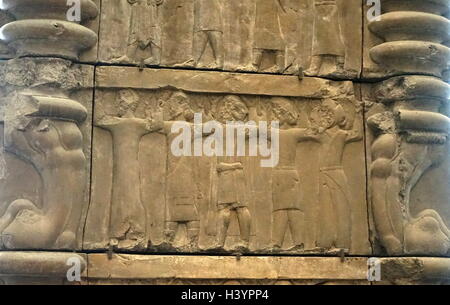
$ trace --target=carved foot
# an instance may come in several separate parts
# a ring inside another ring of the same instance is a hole
[[[264,71],[264,72],[269,73],[281,73],[285,70],[284,69],[277,66],[273,66],[265,70]]]
[[[277,252],[282,250],[282,246],[276,243],[272,243],[274,244],[271,244],[269,249],[270,251]]]
[[[288,251],[293,252],[299,252],[304,251],[304,244],[299,244],[301,245],[296,245],[288,249]]]
[[[320,67],[310,67],[310,68],[304,71],[304,75],[309,76],[316,76],[318,75],[320,71]]]
[[[195,65],[195,61],[192,59],[190,59],[182,63],[176,64],[173,65],[174,68],[181,67],[181,68],[184,67],[194,67]]]
[[[248,70],[251,72],[260,72],[260,65],[255,63],[253,63],[251,67]]]
[[[133,61],[126,55],[122,56],[118,58],[115,58],[111,60],[111,63],[115,64],[119,64],[132,63]]]
[[[244,253],[249,251],[249,242],[243,241],[241,241],[233,247],[233,251],[237,252]]]
[[[220,243],[216,243],[206,249],[207,251],[214,252],[222,252],[226,251],[224,249],[224,245],[218,244]]]
[[[144,64],[148,66],[158,66],[160,65],[160,61],[158,59],[154,58],[148,58],[144,60]]]
[[[403,247],[401,242],[395,237],[391,235],[392,236],[387,236],[383,237],[383,244],[385,248],[389,255],[395,256],[400,255],[403,253]]]

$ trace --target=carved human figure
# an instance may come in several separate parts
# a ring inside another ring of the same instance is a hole
[[[86,158],[83,151],[83,137],[78,125],[86,119],[87,113],[86,109],[75,101],[63,98],[54,98],[45,96],[18,95],[12,97],[5,116],[5,128],[4,133],[5,149],[9,152],[32,164],[38,173],[42,181],[42,186],[40,202],[32,202],[24,198],[20,198],[12,202],[0,218],[0,231],[1,235],[0,248],[15,249],[75,249],[77,240],[77,233],[81,216],[82,204],[85,200],[86,176]]]
[[[248,206],[248,197],[244,170],[242,158],[238,156],[237,149],[237,145],[233,145],[233,151],[230,155],[226,146],[224,148],[228,156],[221,156],[217,157],[217,172],[218,176],[217,191],[217,208],[219,212],[218,246],[222,248],[224,247],[230,223],[232,212],[235,212],[239,224],[240,236],[240,242],[235,248],[248,249],[250,239],[251,219],[251,215]],[[223,98],[223,105],[218,112],[219,120],[223,125],[224,131],[227,127],[227,122],[236,122],[236,124],[242,123],[248,118],[248,109],[244,102],[237,96],[230,95]],[[235,139],[234,143],[237,143],[237,133],[234,129],[233,136]],[[225,145],[230,142],[224,140]]]
[[[281,14],[285,12],[280,0],[256,0],[256,14],[253,55],[253,65],[256,70],[260,70],[263,60],[264,55],[272,55],[275,60],[274,66],[268,69],[269,72],[283,72],[285,65],[285,44],[282,33],[279,19]]]
[[[192,48],[193,48],[193,15],[193,6],[192,8],[193,1],[179,0],[173,0],[164,2],[164,7],[161,11],[163,21],[161,21],[163,33],[170,33],[170,39],[164,39],[164,49],[163,60],[165,65],[170,65],[174,67],[193,67],[195,62],[193,57],[194,55]]]
[[[212,50],[215,62],[213,66],[208,66],[212,68],[223,68],[223,30],[221,6],[219,0],[195,0],[194,7],[194,49],[193,47],[195,65],[198,66],[205,52],[206,48],[209,44]]]
[[[297,146],[299,142],[315,140],[315,138],[311,131],[303,128],[297,128],[298,114],[294,107],[288,99],[280,97],[272,98],[272,120],[279,121],[279,162],[273,170],[272,177],[273,217],[273,226],[272,239],[274,249],[281,248],[283,245],[286,233],[289,227],[294,243],[294,247],[299,247],[303,246],[303,240],[304,220],[303,207],[300,198],[300,181],[296,165]]]
[[[315,12],[314,17],[314,35],[311,64],[305,74],[315,76],[321,72],[325,62],[331,61],[332,69],[343,69],[345,58],[345,47],[343,42],[341,33],[338,8],[337,5],[336,0],[314,0]]]
[[[353,142],[360,141],[363,136],[362,120],[356,114],[352,130],[345,129],[348,123],[347,116],[342,106],[333,100],[328,99],[312,111],[311,118],[312,123],[320,130],[320,134],[316,136],[316,140],[321,144],[320,150],[319,167],[320,171],[319,186],[319,227],[316,245],[327,249],[337,248],[349,251],[351,246],[351,231],[352,227],[351,206],[351,196],[349,188],[348,180],[343,167],[343,157],[346,144]],[[361,107],[357,106],[357,113],[361,112]]]
[[[154,131],[156,127],[153,126],[150,120],[138,118],[134,115],[139,101],[139,96],[133,90],[125,89],[118,92],[118,113],[114,116],[105,116],[96,122],[96,126],[109,131],[112,135],[113,149],[113,176],[112,193],[109,230],[110,240],[110,246],[118,246],[122,248],[146,247],[146,210],[141,199],[141,189],[139,155],[139,146],[141,138],[145,135]]]
[[[197,188],[195,181],[195,176],[193,168],[194,164],[189,156],[176,156],[169,150],[167,161],[166,192],[167,213],[166,226],[166,234],[170,242],[174,242],[178,232],[185,226],[187,236],[182,243],[182,245],[196,246],[198,242],[199,230],[200,230],[198,209],[196,204]],[[167,101],[163,102],[164,112],[164,120],[159,132],[166,136],[169,149],[173,140],[179,135],[176,133],[172,133],[172,127],[176,122],[191,122],[194,117],[194,112],[190,105],[188,96],[184,93],[180,91],[173,94]],[[190,123],[189,126],[194,129],[194,125]]]
[[[224,17],[227,21],[227,25],[224,29],[227,45],[225,52],[226,56],[226,65],[232,67],[239,71],[245,71],[248,63],[252,56],[251,39],[251,27],[253,26],[251,23],[251,11],[254,4],[252,0],[242,0],[240,1],[232,1],[224,2]]]
[[[161,58],[161,41],[159,23],[158,9],[164,0],[127,0],[131,7],[131,11],[128,40],[126,54],[121,57],[111,60],[115,63],[128,63],[133,62],[142,63],[146,65],[159,65]]]

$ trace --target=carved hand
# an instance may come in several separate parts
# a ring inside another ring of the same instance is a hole
[[[163,112],[161,111],[162,112],[157,112],[154,114],[152,119],[147,119],[147,130],[151,132],[158,131],[164,128]]]
[[[312,133],[315,134],[320,134],[324,133],[326,129],[322,127],[316,127],[312,129]]]

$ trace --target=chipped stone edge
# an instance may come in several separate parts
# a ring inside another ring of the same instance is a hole
[[[215,94],[222,93],[249,95],[284,96],[289,97],[301,97],[318,99],[330,96],[334,93],[328,90],[344,84],[351,85],[352,81],[334,81],[321,78],[307,77],[300,79],[295,76],[240,73],[185,70],[161,69],[155,69],[147,68],[141,70],[135,67],[103,66],[96,68],[96,88],[105,89],[111,88],[115,89],[125,88],[147,90],[170,89],[177,89],[192,92]]]

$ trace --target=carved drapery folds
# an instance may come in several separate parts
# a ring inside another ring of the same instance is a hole
[[[2,8],[17,20],[6,24],[0,29],[2,41],[15,51],[17,58],[3,63],[0,69],[2,92],[0,105],[2,109],[1,128],[3,140],[1,158],[8,160],[3,170],[4,182],[2,186],[0,220],[0,249],[77,249],[81,247],[82,216],[87,206],[88,190],[90,133],[88,129],[92,95],[89,90],[93,85],[93,67],[72,64],[71,60],[78,60],[80,53],[96,45],[98,35],[81,24],[97,16],[98,12],[96,5],[90,0],[81,1],[81,23],[69,22],[66,15],[68,8],[66,1],[48,0],[8,0],[2,2]]]
[[[374,86],[373,95],[377,102],[383,104],[386,111],[368,117],[368,124],[376,136],[371,148],[372,162],[370,167],[371,183],[371,201],[373,217],[378,239],[390,255],[412,254],[419,255],[447,255],[450,248],[450,232],[447,225],[438,212],[432,208],[413,213],[411,207],[411,192],[429,169],[440,164],[446,153],[450,120],[445,113],[450,89],[447,83],[441,80],[442,73],[447,67],[450,56],[450,49],[443,44],[449,37],[449,19],[440,16],[448,12],[448,2],[435,0],[421,1],[382,1],[383,14],[368,25],[372,32],[386,41],[372,48],[370,52],[372,59],[386,70],[389,75],[397,75]]]

